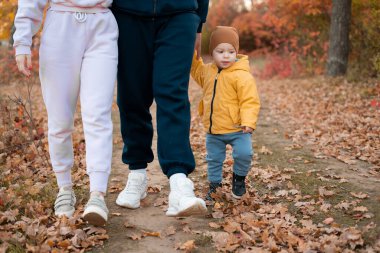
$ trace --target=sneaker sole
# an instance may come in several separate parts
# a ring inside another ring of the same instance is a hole
[[[130,205],[127,203],[121,203],[117,198],[116,203],[117,205],[123,207],[125,207],[131,209],[136,209],[140,207],[140,203],[139,202],[138,206],[134,206]],[[139,199],[141,200],[145,199],[147,196],[147,192],[145,192],[143,196]]]
[[[99,207],[95,206],[90,206],[86,208],[84,213],[83,214],[83,219],[89,223],[89,224],[97,226],[103,226],[106,224],[107,220],[107,214],[104,210]]]
[[[241,199],[242,196],[235,195],[233,192],[231,194],[233,198],[237,199]]]
[[[166,216],[175,217],[185,217],[190,216],[203,215],[207,213],[207,208],[200,202],[198,202],[193,205],[181,211],[180,211],[176,214],[170,214]]]

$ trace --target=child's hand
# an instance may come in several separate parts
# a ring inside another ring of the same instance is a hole
[[[20,72],[22,72],[25,76],[29,77],[31,74],[30,69],[31,71],[32,66],[31,59],[31,55],[29,54],[22,54],[16,56],[16,60],[17,66]]]
[[[243,133],[251,133],[255,130],[250,127],[246,126],[242,126],[242,129]]]

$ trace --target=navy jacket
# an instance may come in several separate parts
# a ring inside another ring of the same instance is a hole
[[[201,20],[198,28],[198,32],[201,32],[202,24],[205,23],[208,11],[209,0],[114,0],[112,6],[114,8],[121,11],[135,15],[146,17],[161,17],[171,15],[178,13],[189,12],[194,12],[198,14]]]

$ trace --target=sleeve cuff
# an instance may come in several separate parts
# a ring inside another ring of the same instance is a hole
[[[15,54],[16,56],[19,55],[25,54],[30,55],[31,53],[31,51],[30,46],[20,45],[19,45],[15,47]]]
[[[241,125],[241,126],[245,126],[249,127],[253,129],[256,129],[256,123],[248,122],[244,122],[246,123],[242,122]]]
[[[197,32],[197,33],[201,33],[202,31],[203,24],[201,21],[198,27]]]

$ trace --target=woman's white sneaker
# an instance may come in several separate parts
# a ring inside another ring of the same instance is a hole
[[[106,223],[108,219],[108,214],[109,212],[105,202],[103,196],[95,195],[91,195],[89,200],[85,207],[85,209],[83,215],[83,219],[87,221],[89,224],[97,226],[104,226]]]
[[[59,191],[54,205],[55,215],[59,217],[65,216],[69,218],[72,217],[73,214],[75,210],[76,198],[74,192],[71,187],[65,188],[67,187],[61,187]]]

